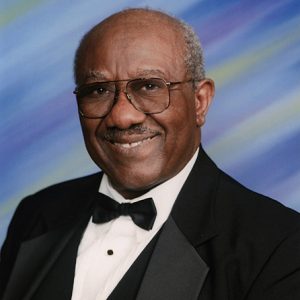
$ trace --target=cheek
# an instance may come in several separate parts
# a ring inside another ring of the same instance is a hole
[[[87,142],[93,139],[93,137],[95,137],[96,130],[98,126],[94,120],[92,120],[81,118],[80,121],[83,134],[85,141]]]
[[[93,158],[99,151],[99,144],[97,138],[97,134],[99,130],[101,124],[101,120],[95,119],[96,120],[90,119],[80,119],[84,139],[86,147],[89,153],[92,157]]]
[[[184,164],[185,162],[189,160],[198,146],[200,137],[199,129],[196,122],[196,115],[194,107],[190,104],[183,106],[182,102],[180,103],[176,107],[175,103],[166,110],[164,115],[158,116],[156,117],[156,121],[164,128],[165,134],[165,140],[164,149],[163,153],[164,159],[168,164],[172,165],[178,163],[178,165]]]
[[[182,141],[189,140],[194,134],[197,129],[197,122],[196,111],[192,101],[192,99],[179,98],[174,101],[167,111],[166,109],[166,114],[164,118],[165,121],[162,120],[161,123],[163,123],[166,131],[167,136],[169,135],[173,140],[174,144],[181,143]]]

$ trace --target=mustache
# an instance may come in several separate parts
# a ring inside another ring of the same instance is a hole
[[[144,134],[151,135],[156,135],[160,133],[156,130],[151,129],[147,127],[140,125],[136,124],[138,125],[133,125],[128,128],[124,129],[122,129],[115,127],[108,128],[104,134],[104,138],[108,140],[114,140],[117,138],[124,137],[122,136],[129,135],[146,135]]]

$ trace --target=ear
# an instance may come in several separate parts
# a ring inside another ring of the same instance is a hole
[[[205,122],[205,118],[208,111],[210,105],[214,96],[215,89],[213,80],[209,79],[204,79],[199,82],[196,87],[195,94],[195,100],[196,118],[196,122],[199,127],[203,126]]]

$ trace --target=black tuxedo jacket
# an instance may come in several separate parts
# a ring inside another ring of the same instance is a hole
[[[299,214],[273,200],[248,190],[217,168],[201,148],[198,158],[174,205],[170,216],[156,238],[156,244],[152,245],[151,255],[140,278],[136,299],[143,300],[165,300],[214,299],[223,300],[230,299],[273,300],[300,299],[300,223]],[[18,207],[9,228],[7,237],[1,252],[0,273],[0,290],[3,295],[3,300],[28,300],[35,299],[38,292],[40,300],[66,300],[71,298],[77,249],[81,236],[90,217],[93,197],[98,190],[101,174],[96,174],[52,186],[24,199]],[[130,300],[125,297],[119,299]]]

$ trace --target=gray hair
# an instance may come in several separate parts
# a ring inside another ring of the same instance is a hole
[[[185,55],[184,60],[187,72],[191,75],[195,82],[202,80],[205,76],[204,60],[202,47],[198,37],[193,28],[183,21],[178,19],[178,24],[181,28],[183,33],[185,44]]]
[[[205,74],[203,52],[199,39],[193,28],[184,21],[179,19],[164,12],[147,8],[128,8],[130,9],[125,9],[111,16],[113,16],[135,11],[139,12],[148,12],[159,15],[171,21],[182,33],[185,44],[185,48],[184,61],[186,67],[186,71],[191,77],[194,81],[194,83],[201,80],[205,78]],[[80,59],[84,51],[84,46],[90,36],[92,32],[95,32],[102,22],[95,26],[84,35],[76,51],[74,61],[74,79],[76,84],[79,85],[79,77],[80,71],[79,65]]]

